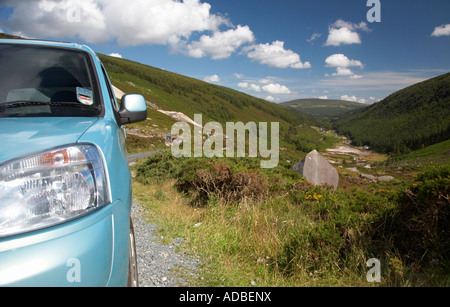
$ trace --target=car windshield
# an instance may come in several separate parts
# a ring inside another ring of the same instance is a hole
[[[60,48],[15,44],[0,44],[0,117],[53,117],[57,116],[68,117],[76,116],[91,117],[98,117],[101,112],[101,107],[96,80],[90,57],[86,52]]]

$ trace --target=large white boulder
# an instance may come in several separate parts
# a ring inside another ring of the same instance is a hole
[[[306,155],[304,159],[292,167],[309,181],[314,184],[323,186],[324,185],[332,186],[336,190],[338,186],[339,176],[337,170],[324,158],[315,150]]]

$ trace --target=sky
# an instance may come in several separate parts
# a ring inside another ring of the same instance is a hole
[[[450,0],[444,0],[208,0],[0,0],[0,32],[33,38],[69,41],[87,45],[97,52],[125,58],[166,70],[230,88],[277,103],[303,98],[340,99],[372,104],[403,88],[450,71]]]

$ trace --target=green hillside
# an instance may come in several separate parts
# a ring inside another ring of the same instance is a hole
[[[308,150],[323,149],[338,140],[330,136],[320,134],[318,130],[310,127],[331,128],[331,124],[327,119],[313,116],[296,109],[263,100],[232,89],[216,85],[132,61],[98,54],[106,68],[113,84],[126,93],[138,93],[143,95],[147,100],[163,110],[181,112],[193,119],[195,114],[202,114],[203,123],[216,121],[222,124],[226,122],[279,122],[280,130],[280,146],[284,147],[283,155],[293,161]],[[161,140],[165,134],[170,132],[174,119],[153,109],[149,109],[149,116],[151,120],[128,126],[142,135],[152,135],[155,139],[138,137],[131,131],[128,144],[130,152],[150,151],[150,146],[157,148],[166,147]]]
[[[450,72],[414,85],[399,91],[371,106],[359,114],[353,115],[341,120],[336,123],[336,128],[340,134],[350,136],[356,146],[367,145],[376,150],[388,153],[404,153],[450,139]]]
[[[321,99],[316,99],[312,98],[310,99],[299,99],[282,103],[282,105],[293,108],[312,115],[316,116],[325,117],[331,119],[336,119],[343,116],[343,115],[355,110],[361,110],[368,106],[366,105],[355,102],[341,100]]]
[[[142,94],[149,101],[165,110],[182,112],[193,119],[193,114],[203,114],[203,121],[216,121],[223,123],[228,121],[257,122],[280,122],[280,129],[286,129],[292,125],[307,124],[319,126],[327,122],[302,112],[227,88],[177,74],[128,60],[98,54],[104,64],[113,83],[124,92],[136,92]]]
[[[22,39],[22,37],[12,35],[4,33],[0,33],[0,39]]]

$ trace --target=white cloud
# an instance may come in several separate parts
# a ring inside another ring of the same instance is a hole
[[[353,23],[345,21],[341,19],[339,19],[332,25],[335,27],[340,28],[344,27],[349,29],[353,31],[354,30],[362,30],[366,32],[369,32],[370,30],[365,22],[361,22],[358,24]]]
[[[347,28],[341,28],[339,29],[334,28],[330,29],[329,34],[327,41],[325,45],[328,46],[339,46],[342,44],[361,44],[361,40],[359,34],[355,32],[353,32]]]
[[[347,95],[342,95],[341,98],[341,100],[352,101],[352,102],[367,103],[367,100],[363,98],[359,98],[354,95],[351,96]]]
[[[271,83],[274,82],[268,79],[261,79],[255,83],[251,83],[247,82],[248,81],[238,83],[237,86],[244,89],[256,92],[263,92],[261,91],[271,94],[267,97],[272,97],[272,99],[266,98],[266,100],[270,100],[273,101],[280,100],[276,98],[275,99],[273,95],[281,95],[286,94],[284,95],[295,94],[289,88],[284,85],[282,85],[278,83]],[[260,85],[256,84],[259,83]]]
[[[121,54],[117,53],[111,53],[107,55],[109,56],[119,58],[123,58]]]
[[[342,76],[347,77],[350,79],[360,79],[364,76],[355,74],[353,71],[347,68],[339,67],[337,67],[337,69],[336,73],[332,73],[331,76]],[[327,73],[326,76],[329,76]]]
[[[219,76],[215,74],[215,75],[205,77],[203,80],[206,82],[211,83],[220,82],[221,80]]]
[[[240,82],[239,84],[238,82],[238,87],[246,89],[249,87],[249,83],[247,82]]]
[[[262,87],[263,90],[268,93],[273,94],[291,94],[292,92],[290,89],[283,85],[271,83]]]
[[[261,91],[261,87],[259,85],[255,84],[250,84],[247,82],[240,82],[242,83],[238,83],[238,87],[251,90],[256,92],[260,92]]]
[[[362,30],[367,32],[370,31],[365,22],[363,22],[356,24],[339,19],[329,27],[329,34],[325,46],[339,46],[343,44],[361,44],[361,39],[359,34],[356,30]]]
[[[443,25],[436,27],[431,35],[435,37],[444,36],[450,36],[450,24],[445,24],[447,25]]]
[[[350,76],[354,74],[350,69],[341,67],[337,67],[337,72],[332,74],[334,76]]]
[[[43,1],[29,0],[18,1],[10,0],[4,0],[2,4],[13,8],[14,10],[8,20],[2,25],[14,34],[29,37],[50,37],[57,38],[78,37],[90,43],[97,42],[101,43],[107,41],[109,36],[104,34],[108,29],[106,20],[98,4],[92,0],[64,0],[60,1],[52,0]]]
[[[332,76],[347,76],[354,79],[362,78],[362,76],[356,74],[350,69],[347,67],[358,67],[362,68],[364,67],[360,60],[352,60],[343,54],[334,54],[326,58],[325,63],[326,63],[326,67],[336,67],[336,73],[333,73]]]
[[[210,56],[214,59],[224,59],[230,57],[241,45],[252,42],[255,40],[253,33],[248,26],[239,26],[235,29],[231,29],[224,32],[216,32],[211,36],[204,35],[199,38],[201,40],[190,43],[187,47],[187,54],[193,57],[200,58],[206,56]]]
[[[325,78],[314,83],[314,87],[316,87],[328,89],[338,87],[358,91],[368,91],[372,92],[379,91],[384,91],[393,92],[406,87],[423,81],[427,79],[421,72],[405,72],[381,71],[376,72],[369,72],[364,74],[364,78]]]
[[[301,60],[299,55],[291,50],[286,50],[284,47],[284,42],[280,41],[275,41],[271,44],[267,43],[265,44],[253,45],[243,49],[248,53],[247,55],[250,59],[255,60],[262,64],[265,64],[271,67],[282,68],[288,68],[301,69],[310,68],[311,64],[308,62],[303,63]]]
[[[250,89],[254,91],[259,92],[261,91],[261,87],[255,84],[251,84],[249,87],[249,89]]]
[[[313,33],[309,39],[307,39],[307,42],[312,42],[317,39],[321,37],[321,34],[319,33]]]
[[[266,97],[265,100],[272,101],[276,101],[276,102],[280,101],[280,98],[276,98],[270,95]]]
[[[348,67],[355,66],[363,68],[363,64],[358,60],[351,60],[346,56],[343,54],[334,54],[326,58],[325,62],[327,67]]]
[[[260,78],[259,83],[263,84],[267,84],[271,83],[271,80],[266,78],[265,79],[261,79]]]
[[[133,46],[145,44],[176,44],[182,39],[189,38],[194,32],[217,31],[220,25],[231,25],[224,17],[210,13],[211,5],[197,0],[186,0],[182,1],[172,0],[139,0],[127,1],[126,5],[122,0],[24,0],[20,1],[10,0],[3,0],[4,5],[14,8],[13,13],[3,26],[13,33],[30,37],[79,38],[89,43],[102,43],[115,40],[122,46]]]
[[[236,73],[232,74],[237,78],[239,79],[243,79],[245,76],[242,74]]]
[[[353,74],[348,77],[351,79],[360,79],[364,77],[361,75]]]
[[[319,99],[327,100],[328,98],[328,96],[327,95],[316,97]]]

